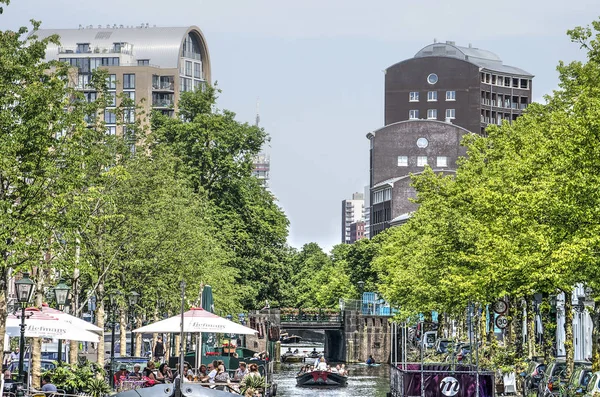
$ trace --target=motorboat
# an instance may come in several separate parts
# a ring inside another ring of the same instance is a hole
[[[338,373],[326,371],[320,371],[316,370],[302,373],[296,376],[297,386],[304,387],[318,386],[331,387],[343,387],[347,386],[347,381],[348,377],[344,375],[341,375]]]
[[[303,339],[301,336],[295,335],[290,335],[286,333],[282,333],[280,337],[280,342],[283,344],[294,344],[301,343],[299,342]]]

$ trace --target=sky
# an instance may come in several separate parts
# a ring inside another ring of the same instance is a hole
[[[270,186],[290,221],[289,243],[296,248],[314,241],[327,250],[341,242],[341,201],[364,189],[368,182],[369,149],[366,134],[383,126],[384,69],[409,57],[435,39],[489,50],[499,55],[505,64],[519,67],[535,75],[533,82],[533,98],[538,101],[557,87],[557,62],[584,59],[585,53],[565,35],[568,29],[588,24],[600,17],[600,0],[510,0],[495,2],[468,0],[296,0],[168,0],[12,0],[0,18],[0,29],[14,29],[28,25],[31,18],[41,21],[43,28],[76,28],[80,25],[117,25],[198,26],[204,32],[209,48],[213,78],[222,90],[218,107],[236,112],[240,121],[254,122],[258,100],[262,127],[270,134],[271,179]]]

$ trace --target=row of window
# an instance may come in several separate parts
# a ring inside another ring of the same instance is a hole
[[[182,92],[195,91],[201,89],[203,85],[203,81],[189,78],[181,77],[180,80],[180,91]]]
[[[481,72],[481,82],[483,83],[500,86],[507,87],[525,89],[529,89],[532,82],[528,79],[512,77],[503,76],[489,73]]]
[[[437,109],[428,109],[427,112],[427,119],[430,119],[437,120],[438,116],[438,114]],[[445,119],[455,119],[456,117],[456,110],[454,109],[446,109],[445,114]],[[409,110],[409,119],[419,119],[419,110],[417,109],[415,110]]]
[[[190,61],[185,61],[185,65],[182,65],[182,69],[181,74],[183,74],[186,76],[192,77],[200,79],[202,78],[202,67],[201,63],[194,62]]]
[[[429,102],[433,102],[438,100],[438,92],[436,91],[428,91],[427,94],[427,101]],[[412,102],[419,102],[420,98],[419,92],[410,92],[409,95],[409,101]],[[456,99],[456,91],[446,91],[446,101],[455,101]]]
[[[375,224],[384,222],[392,220],[391,219],[391,209],[389,208],[383,208],[383,209],[376,211],[374,211],[371,224]]]
[[[391,200],[392,190],[390,187],[384,189],[376,191],[373,194],[373,204],[377,204],[386,201]]]
[[[116,114],[114,109],[106,109],[104,112],[104,122],[107,124],[116,124]],[[135,123],[135,109],[123,109],[123,123]]]
[[[448,160],[447,156],[436,156],[436,167],[448,167]],[[400,167],[409,167],[409,160],[408,156],[398,156],[397,161],[397,165]],[[428,165],[428,156],[417,156],[417,167],[423,167]]]

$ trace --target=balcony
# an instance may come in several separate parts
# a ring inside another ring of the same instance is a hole
[[[169,108],[173,107],[174,102],[173,99],[153,99],[153,107],[160,108]]]
[[[183,51],[183,57],[192,59],[201,60],[201,54],[197,53],[195,53],[187,51]]]
[[[152,86],[152,90],[155,91],[163,91],[174,92],[174,82],[171,82],[165,81],[163,82],[153,82]]]

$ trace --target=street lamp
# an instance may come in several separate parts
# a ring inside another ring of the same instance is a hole
[[[24,382],[24,373],[23,369],[24,365],[25,343],[25,326],[26,328],[25,319],[26,317],[25,310],[30,301],[34,287],[34,282],[29,277],[29,273],[25,272],[20,280],[15,281],[15,287],[17,296],[17,300],[21,305],[20,343],[20,350],[18,372],[19,370],[18,378],[19,382]]]
[[[70,290],[70,287],[66,285],[65,280],[61,278],[58,284],[54,289],[55,299],[59,310],[63,310],[66,303],[68,294]],[[62,355],[63,351],[62,346],[62,339],[58,338],[58,361],[59,365],[62,361]]]
[[[141,294],[139,294],[133,290],[129,295],[129,304],[131,312],[130,313],[131,322],[130,339],[130,356],[133,357],[134,355],[134,348],[135,340],[133,331],[134,327],[135,315],[135,307]]]
[[[121,295],[117,292],[111,292],[109,295],[109,300],[111,316],[111,340],[110,361],[110,365],[109,374],[110,378],[109,380],[111,387],[114,387],[114,371],[113,366],[114,362],[115,330],[115,314],[117,309],[118,301],[118,296]]]

